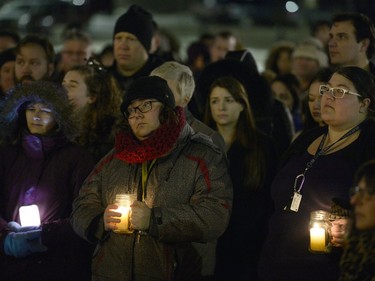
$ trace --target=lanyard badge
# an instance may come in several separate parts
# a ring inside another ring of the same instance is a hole
[[[304,183],[305,179],[305,174],[303,173],[304,174],[299,174],[295,179],[293,191],[294,189],[294,191],[290,198],[290,200],[286,206],[284,208],[285,211],[299,212],[298,211],[302,198],[302,194],[300,192]]]

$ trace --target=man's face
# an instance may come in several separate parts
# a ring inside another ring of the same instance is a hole
[[[117,63],[117,66],[121,69],[128,72],[136,72],[147,62],[148,58],[148,54],[144,47],[134,34],[126,32],[120,32],[115,35],[114,40],[114,57]]]
[[[53,63],[48,63],[46,54],[42,47],[38,45],[34,44],[29,44],[21,47],[19,54],[16,55],[15,76],[16,82],[26,83],[36,81],[43,80],[49,77],[52,73],[53,69]]]
[[[87,60],[91,55],[89,44],[81,40],[76,39],[78,40],[69,40],[65,41],[61,52],[61,67],[64,72],[66,72],[72,68],[74,66],[81,65],[85,65]]]
[[[330,32],[330,38],[328,43],[330,59],[331,63],[335,65],[357,65],[359,61],[360,53],[366,53],[367,48],[364,48],[362,42],[357,42],[355,31],[354,27],[350,21],[343,21],[341,22],[335,22],[332,26]]]
[[[210,51],[211,61],[214,62],[224,59],[226,55],[229,51],[234,51],[236,46],[236,38],[232,36],[228,38],[224,38],[219,36],[214,40],[212,47],[211,45]]]

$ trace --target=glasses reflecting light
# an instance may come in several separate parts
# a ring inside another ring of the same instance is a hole
[[[146,113],[152,110],[152,103],[157,102],[159,102],[154,100],[152,101],[146,101],[138,106],[136,107],[129,106],[127,110],[123,112],[124,116],[128,119],[134,118],[137,110],[141,113]]]
[[[342,98],[346,95],[344,94],[348,94],[360,97],[362,96],[356,93],[355,93],[343,88],[340,88],[336,87],[332,88],[326,85],[320,85],[319,90],[320,95],[329,94],[333,97],[336,98]]]

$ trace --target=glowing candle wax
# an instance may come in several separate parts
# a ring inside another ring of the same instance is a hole
[[[41,223],[40,219],[40,215],[39,210],[37,205],[33,204],[34,205],[22,206],[19,209],[20,222],[22,227],[31,226],[35,226],[39,227]]]
[[[326,251],[325,230],[326,229],[316,226],[310,229],[310,249],[313,251],[321,252],[325,252]]]
[[[121,222],[116,224],[117,228],[114,232],[124,234],[128,234],[133,233],[134,230],[131,227],[130,221],[129,220],[131,212],[131,210],[130,206],[136,198],[136,194],[117,194],[115,204],[119,207],[113,211],[121,213]]]

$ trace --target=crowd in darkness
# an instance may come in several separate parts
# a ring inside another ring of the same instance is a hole
[[[259,71],[254,57],[235,33],[225,30],[202,34],[187,46],[186,60],[180,59],[177,40],[165,29],[160,27],[150,12],[138,5],[132,5],[114,22],[112,39],[99,53],[94,52],[92,37],[84,30],[69,24],[63,32],[59,53],[49,39],[39,34],[20,35],[17,31],[0,30],[0,279],[9,281],[90,280],[148,281],[155,280],[257,280],[261,281],[375,280],[375,147],[375,67],[372,61],[375,51],[375,26],[367,15],[356,12],[335,13],[329,20],[316,22],[302,41],[280,40],[269,46],[263,72]],[[309,228],[310,218],[315,211],[325,212],[326,233],[319,254],[312,247],[313,233]],[[21,210],[35,206],[40,223],[26,224]],[[133,199],[124,215],[118,199],[131,194]]]

